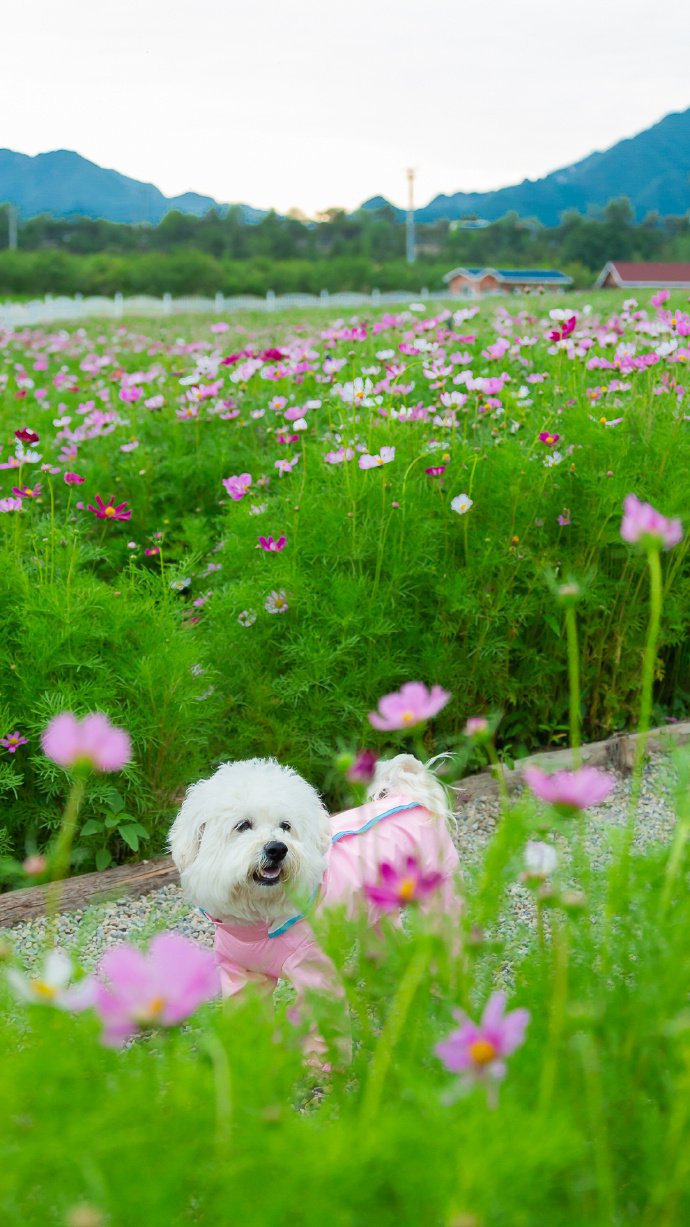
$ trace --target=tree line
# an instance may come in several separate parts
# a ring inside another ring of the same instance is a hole
[[[254,294],[356,290],[443,288],[442,275],[457,266],[558,268],[572,276],[576,286],[588,287],[608,259],[690,261],[690,215],[662,218],[653,213],[637,224],[628,198],[621,198],[588,215],[567,211],[556,228],[511,213],[484,228],[471,228],[460,222],[439,221],[416,225],[417,261],[412,267],[405,262],[405,227],[392,207],[354,212],[332,209],[313,222],[297,214],[284,217],[272,212],[255,224],[246,223],[239,208],[209,212],[203,218],[172,211],[157,226],[121,224],[81,217],[55,218],[45,214],[19,223],[19,250],[8,250],[8,208],[0,205],[0,294],[137,294]]]

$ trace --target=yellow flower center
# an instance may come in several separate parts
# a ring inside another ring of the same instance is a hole
[[[470,1044],[469,1049],[470,1055],[475,1064],[481,1066],[488,1065],[497,1055],[497,1051],[494,1045],[489,1041],[485,1039],[479,1039]]]
[[[146,1022],[155,1021],[165,1007],[165,999],[161,996],[156,996],[136,1015],[139,1022]]]
[[[57,991],[56,987],[40,980],[32,980],[30,983],[32,990],[38,995],[48,1000],[51,1000],[55,998]]]
[[[415,713],[409,710],[402,712],[401,718],[403,725],[410,725],[415,723]]]
[[[603,415],[600,419],[600,424],[605,425],[607,424],[607,418]]]
[[[415,898],[416,890],[416,884],[413,878],[406,877],[399,883],[398,892],[399,899],[403,902],[409,902]]]
[[[111,517],[115,515],[115,508],[111,506],[107,506],[104,511],[104,515],[107,517]]]

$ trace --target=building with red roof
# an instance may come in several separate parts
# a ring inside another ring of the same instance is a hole
[[[648,289],[690,289],[690,263],[642,263],[618,261],[608,261],[595,283],[595,288]]]

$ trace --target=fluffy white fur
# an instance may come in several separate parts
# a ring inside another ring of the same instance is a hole
[[[169,845],[187,898],[221,921],[249,923],[278,920],[294,909],[295,900],[304,904],[318,887],[324,874],[330,838],[330,818],[317,791],[291,768],[282,766],[274,759],[254,759],[221,765],[212,777],[190,787],[169,835]],[[403,754],[378,764],[368,797],[375,801],[389,794],[402,794],[416,801],[443,820],[452,821],[452,813],[444,787],[413,755]],[[276,841],[288,847],[277,879],[271,885],[256,881],[268,864],[265,846]]]
[[[255,759],[222,764],[212,777],[191,786],[170,832],[169,843],[186,897],[217,919],[250,923],[274,920],[287,914],[296,899],[305,901],[320,884],[325,868],[325,855],[329,845],[329,815],[315,789],[289,767],[282,766],[274,759]],[[287,845],[278,883],[264,886],[254,879],[268,863],[264,850],[272,841]]]

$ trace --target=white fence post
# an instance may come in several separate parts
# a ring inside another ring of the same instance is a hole
[[[324,306],[328,305],[329,299],[329,291],[326,289],[322,289],[320,292],[320,305]]]
[[[224,296],[221,291],[217,291],[215,295],[215,310],[217,314],[223,313],[224,308]]]
[[[372,305],[379,305],[381,301],[381,291],[377,288],[373,288],[371,292],[371,299]]]
[[[163,295],[163,313],[167,316],[172,314],[172,296],[170,292],[165,292]]]
[[[115,318],[122,318],[124,309],[124,300],[122,292],[117,292],[114,297],[114,314]]]
[[[274,290],[268,290],[266,294],[266,303],[267,309],[271,311],[275,310],[276,302],[276,296]]]

